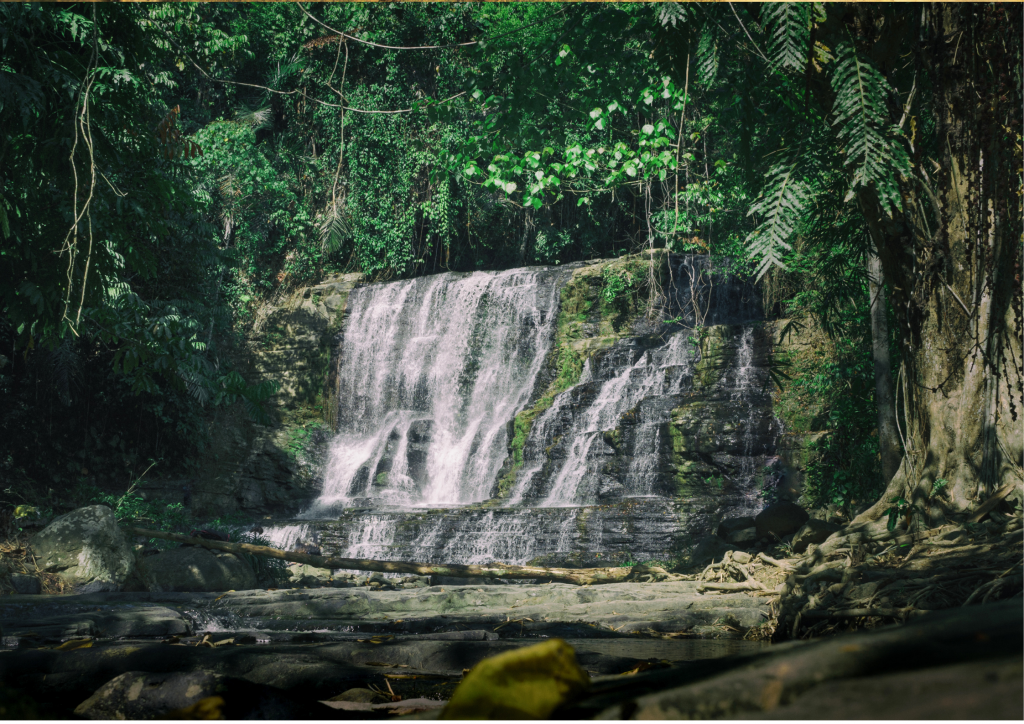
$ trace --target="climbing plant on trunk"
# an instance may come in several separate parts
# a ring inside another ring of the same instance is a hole
[[[931,85],[934,138],[929,150],[924,139],[909,139],[914,161],[911,172],[899,179],[903,214],[886,215],[874,189],[862,187],[857,194],[891,291],[904,363],[898,390],[905,410],[907,448],[903,463],[882,499],[862,517],[875,518],[889,505],[890,498],[903,494],[920,512],[939,518],[942,511],[961,511],[1021,476],[1021,352],[1020,37],[1021,13],[1017,6],[943,4],[921,8],[910,29],[916,31],[921,83]],[[863,45],[877,44],[885,31],[883,20],[862,9],[850,12],[850,20],[860,25]],[[945,498],[929,500],[937,480],[947,480]]]
[[[806,92],[829,118],[831,143],[842,160],[847,182],[845,201],[856,204],[867,225],[893,305],[903,363],[896,382],[906,454],[881,499],[857,519],[862,523],[877,519],[903,497],[917,513],[918,524],[935,524],[947,515],[965,511],[1003,485],[1021,480],[1021,144],[1020,37],[1021,13],[1018,7],[990,5],[931,5],[909,8],[871,4],[815,6],[805,23],[792,24],[780,5],[764,5],[757,21],[778,50],[767,61],[778,73],[768,84],[791,85],[798,69]],[[799,232],[799,221],[814,214],[813,152],[801,147],[787,152],[769,175],[757,209],[765,219],[750,237],[752,250],[768,264],[776,263],[789,238]],[[784,50],[801,44],[810,50],[802,69]],[[780,33],[801,36],[801,42],[778,42]],[[793,121],[774,119],[791,131]]]

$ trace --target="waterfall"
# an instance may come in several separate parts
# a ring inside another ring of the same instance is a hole
[[[352,291],[342,346],[338,387],[340,431],[330,449],[322,495],[305,517],[322,518],[355,504],[399,508],[428,505],[459,505],[486,500],[507,452],[506,424],[526,404],[552,341],[560,286],[554,277],[565,275],[550,271],[516,270],[498,273],[450,274],[363,287]]]
[[[771,404],[764,390],[766,336],[757,332],[761,311],[752,287],[700,257],[672,257],[672,283],[666,286],[667,302],[658,319],[638,319],[586,357],[579,382],[562,392],[532,422],[509,498],[492,499],[499,476],[509,469],[511,421],[537,400],[556,374],[552,355],[562,290],[587,264],[497,272],[458,273],[358,287],[350,295],[338,355],[338,431],[328,450],[322,494],[296,523],[267,532],[280,545],[316,538],[326,554],[347,557],[467,563],[489,562],[606,565],[613,560],[667,558],[692,538],[707,533],[724,511],[749,511],[756,503],[756,468],[771,451],[763,444]],[[694,339],[700,328],[717,328],[715,360],[706,359]],[[694,438],[678,445],[682,427]]]
[[[688,368],[692,353],[685,331],[672,334],[665,346],[654,350],[624,350],[625,360],[612,358],[596,369],[588,359],[575,395],[571,389],[559,396],[553,405],[537,419],[527,443],[533,453],[545,447],[548,441],[557,436],[572,440],[568,454],[552,473],[553,479],[541,506],[569,506],[595,502],[582,487],[585,479],[598,480],[602,455],[593,455],[595,446],[604,446],[603,434],[621,426],[622,416],[650,397],[677,394],[684,375],[677,370]],[[653,471],[660,446],[659,426],[668,419],[646,417],[640,426],[625,490],[630,495],[652,495],[651,477],[644,471]],[[524,471],[513,495],[513,502],[521,502],[535,485],[538,474],[551,466],[545,456],[537,455],[533,465]],[[593,396],[579,394],[588,390],[594,390]]]

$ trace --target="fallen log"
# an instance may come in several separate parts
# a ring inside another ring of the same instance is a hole
[[[766,591],[767,589],[764,585],[754,580],[750,580],[742,582],[704,582],[700,583],[697,590],[701,593],[706,590],[729,592],[752,591]]]
[[[174,541],[232,553],[242,553],[304,564],[324,569],[342,569],[429,576],[438,575],[469,578],[476,577],[499,579],[539,579],[583,585],[623,582],[638,580],[642,577],[648,580],[673,580],[677,578],[659,568],[643,566],[579,569],[568,569],[509,565],[497,563],[482,565],[436,564],[327,557],[257,545],[219,541],[148,529],[129,527],[126,531],[132,535]]]

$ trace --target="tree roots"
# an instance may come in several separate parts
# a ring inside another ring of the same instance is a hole
[[[921,613],[986,603],[1024,594],[1024,537],[1020,514],[989,519],[984,525],[949,525],[912,535],[894,536],[890,533],[867,539],[851,540],[846,548],[825,545],[810,549],[803,559],[795,562],[772,606],[773,621],[763,626],[759,637],[770,635],[772,639],[807,638],[841,630],[867,628],[896,621],[903,622]],[[701,579],[730,574],[739,581],[740,568],[723,562],[707,568]],[[779,565],[762,554],[758,560]],[[791,561],[785,561],[783,567],[790,567]]]

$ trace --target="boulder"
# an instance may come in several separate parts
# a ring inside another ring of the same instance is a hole
[[[118,526],[113,512],[108,506],[94,505],[78,509],[58,518],[32,538],[29,543],[39,569],[46,572],[56,573],[79,593],[90,593],[119,590],[134,569],[135,558],[127,541]]]
[[[333,575],[330,569],[319,568],[305,564],[297,564],[293,563],[287,567],[290,585],[297,587],[313,587],[328,586],[332,585]]]
[[[674,568],[672,572],[678,572],[694,567],[702,567],[712,562],[712,560],[719,561],[723,558],[726,552],[732,550],[738,550],[736,547],[724,541],[717,536],[706,536],[700,540],[689,555],[682,561],[681,565]]]
[[[431,576],[420,576],[412,575],[403,577],[400,580],[401,585],[405,588],[425,588],[431,585]]]
[[[757,530],[753,525],[752,527],[734,531],[725,538],[726,542],[738,547],[746,547],[755,544],[759,538],[757,534]]]
[[[14,573],[10,576],[12,585],[18,594],[29,595],[36,595],[42,593],[42,587],[39,578],[34,576]]]
[[[717,535],[724,540],[728,541],[731,534],[750,528],[755,527],[755,521],[753,517],[747,516],[733,518],[726,518],[720,523],[717,529]]]
[[[799,553],[803,553],[810,544],[821,544],[834,533],[840,530],[841,526],[821,520],[810,519],[793,535],[792,545],[793,551]]]
[[[756,516],[755,521],[757,538],[767,538],[773,541],[776,536],[780,539],[800,529],[802,525],[808,521],[809,516],[803,508],[789,501],[782,501],[769,506]]]
[[[236,591],[254,589],[257,584],[257,577],[250,565],[233,554],[194,546],[187,546],[176,549],[171,549],[144,559],[139,565],[150,592],[218,592],[232,590]]]

